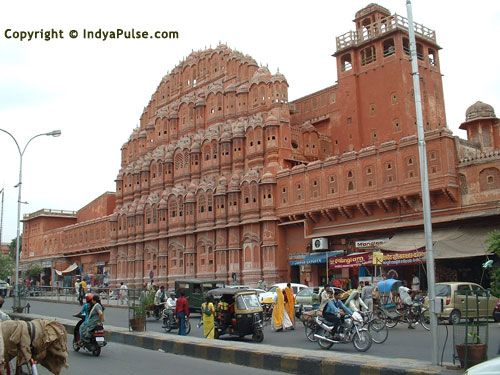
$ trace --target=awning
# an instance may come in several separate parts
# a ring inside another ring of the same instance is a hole
[[[326,264],[328,256],[329,257],[333,257],[344,254],[344,250],[338,250],[340,251],[321,252],[308,254],[302,259],[292,260],[288,262],[292,266],[304,265],[309,264],[319,264],[324,263]]]
[[[487,225],[479,226],[464,226],[451,228],[447,228],[432,230],[434,257],[438,259],[463,258],[487,255],[487,249],[485,243],[489,233],[495,230],[499,230],[500,226]],[[379,246],[379,249],[399,252],[425,248],[425,241],[423,228],[422,230],[415,230],[402,232],[395,235],[387,242]]]
[[[75,270],[79,267],[76,263],[73,263],[73,264],[66,268],[65,270],[61,271],[55,270],[56,274],[60,276],[61,276],[66,273],[69,273]]]

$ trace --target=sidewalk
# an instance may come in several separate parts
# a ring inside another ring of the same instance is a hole
[[[125,328],[106,325],[106,335],[109,342],[130,345],[208,360],[230,363],[262,369],[287,372],[297,374],[326,375],[348,375],[371,374],[375,375],[434,374],[457,374],[458,372],[442,368],[423,361],[396,358],[392,359],[382,358],[364,354],[355,354],[347,355],[330,351],[324,351],[279,347],[262,344],[254,344],[235,341],[213,340],[187,336],[169,335],[153,332],[130,332]],[[65,319],[55,318],[64,325],[69,333],[68,340],[72,339],[73,328],[77,321]],[[32,314],[11,314],[12,318],[26,320],[38,318],[50,318],[44,316]]]
[[[75,295],[60,295],[56,296],[31,296],[22,299],[27,302],[34,301],[71,304],[79,305],[78,301]],[[128,308],[128,303],[126,299],[122,305],[119,300],[113,299],[101,299],[102,304],[106,307],[124,308]]]

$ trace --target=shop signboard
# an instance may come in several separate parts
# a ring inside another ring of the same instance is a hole
[[[342,268],[357,267],[361,265],[372,265],[372,253],[359,253],[340,257],[329,257],[329,268]]]
[[[412,250],[414,251],[402,252],[393,252],[389,253],[389,252],[384,253],[383,265],[392,266],[404,265],[408,265],[422,263],[425,256],[425,250]]]
[[[375,248],[383,244],[389,240],[388,238],[378,238],[380,239],[365,240],[357,241],[356,240],[355,245],[357,249],[370,249]]]
[[[369,253],[367,252],[338,257],[329,257],[329,269],[357,267],[364,265],[373,265],[394,266],[418,264],[423,262],[423,258],[425,255],[425,251],[421,250],[411,250],[413,251],[401,252],[387,252],[383,253],[379,252]]]
[[[384,254],[382,252],[378,251],[379,252],[373,252],[373,265],[382,265],[383,263],[384,258]]]

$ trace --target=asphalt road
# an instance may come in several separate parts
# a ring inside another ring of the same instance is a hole
[[[432,345],[431,336],[429,332],[418,326],[413,330],[408,330],[406,325],[401,324],[389,331],[389,336],[385,344],[373,344],[367,353],[376,356],[388,358],[406,358],[430,361]],[[295,331],[279,332],[274,332],[269,325],[264,328],[264,343],[280,347],[291,347],[304,349],[321,350],[317,343],[311,343],[305,337],[302,323],[297,322]],[[72,319],[72,315],[79,311],[79,306],[74,304],[54,303],[30,300],[31,312],[37,314]],[[128,327],[128,310],[123,308],[107,307],[105,313],[107,324],[120,327]],[[439,326],[440,348],[439,358],[441,353],[446,335],[448,329],[448,337],[443,357],[443,362],[452,362],[453,326]],[[489,348],[488,353],[489,359],[500,353],[500,324],[492,322],[489,326]],[[341,344],[333,346],[330,350],[346,353],[357,353],[352,344]],[[193,315],[192,320],[192,330],[190,335],[203,338],[202,329],[195,325],[199,322],[199,315]],[[147,319],[147,331],[164,332],[161,326],[161,322],[153,319]],[[12,300],[8,299],[4,306],[4,311],[10,310]],[[246,340],[251,342],[249,335]],[[175,333],[165,333],[166,335],[175,334]]]
[[[69,368],[62,371],[62,375],[84,375],[95,374],[118,375],[156,374],[179,375],[207,374],[228,375],[255,375],[256,369],[242,366],[198,359],[190,357],[171,354],[139,348],[133,346],[110,343],[102,349],[100,357],[93,357],[89,352],[74,352],[68,345],[69,357]],[[259,375],[276,375],[285,373],[263,370],[258,370]],[[39,375],[46,375],[51,374],[48,370],[38,365]]]

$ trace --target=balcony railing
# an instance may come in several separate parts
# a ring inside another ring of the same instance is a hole
[[[336,47],[338,51],[351,47],[360,45],[361,44],[397,29],[408,31],[408,19],[399,15],[395,14],[394,15],[384,18],[365,27],[357,31],[350,31],[336,38]],[[421,24],[414,22],[414,29],[416,35],[436,43],[436,38],[435,31],[428,28]]]

